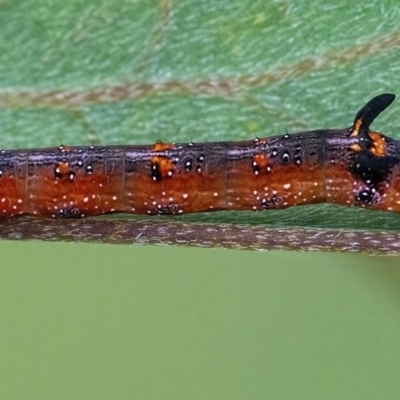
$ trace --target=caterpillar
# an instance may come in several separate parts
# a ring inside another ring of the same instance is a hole
[[[196,143],[163,143],[159,141],[152,145],[96,146],[68,147],[0,151],[0,218],[24,214],[55,218],[79,218],[114,212],[145,214],[178,214],[222,210],[267,210],[316,203],[334,203],[346,206],[358,206],[373,209],[400,212],[400,142],[370,129],[372,121],[393,102],[395,94],[382,94],[373,98],[356,114],[353,125],[344,129],[323,129],[251,140]]]

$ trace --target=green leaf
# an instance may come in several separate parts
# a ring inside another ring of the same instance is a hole
[[[0,1],[0,106],[1,146],[5,148],[23,148],[65,145],[152,143],[159,139],[166,142],[237,140],[319,128],[342,128],[350,125],[358,109],[373,96],[382,92],[400,93],[399,79],[400,9],[396,1],[360,2],[351,4],[343,0],[330,4],[325,1],[305,2],[234,0],[205,1],[97,0],[60,2],[31,0],[27,1]],[[285,227],[342,228],[400,230],[400,215],[322,204],[261,213],[216,213],[182,216],[178,220],[239,223]],[[400,140],[400,102],[397,102],[374,123],[374,128]]]

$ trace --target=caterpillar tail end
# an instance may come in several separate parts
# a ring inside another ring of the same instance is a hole
[[[393,94],[388,93],[384,93],[377,96],[373,98],[363,107],[357,113],[350,133],[350,137],[358,136],[362,134],[366,134],[369,132],[369,128],[371,124],[381,112],[383,112],[394,100],[396,96]]]

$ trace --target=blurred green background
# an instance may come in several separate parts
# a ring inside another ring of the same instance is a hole
[[[1,327],[0,332],[0,394],[5,399],[369,399],[398,399],[399,389],[400,317],[399,270],[396,258],[370,257],[276,252],[271,254],[241,251],[185,249],[168,247],[110,246],[72,244],[14,243],[1,243],[3,258],[0,274]]]
[[[400,390],[399,260],[394,258],[286,252],[262,253],[164,247],[117,246],[0,241],[0,399],[398,399]],[[136,0],[14,1],[0,0],[0,124],[2,148],[91,144],[151,143],[156,140],[171,141],[242,139],[308,129],[349,126],[357,110],[372,96],[385,91],[400,94],[400,7],[397,1],[376,1],[365,3],[288,1],[212,0]],[[291,209],[282,212],[257,214],[257,223],[313,226],[379,227],[398,230],[399,216],[323,206]],[[373,126],[399,139],[400,117],[398,100]],[[247,221],[248,213],[191,217],[195,220]]]

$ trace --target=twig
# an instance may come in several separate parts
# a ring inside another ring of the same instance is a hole
[[[400,232],[371,230],[331,229],[279,228],[274,227],[227,224],[195,223],[189,223],[170,221],[116,219],[104,220],[89,219],[83,220],[66,219],[54,220],[38,219],[27,217],[21,217],[2,221],[0,225],[0,239],[17,240],[33,240],[123,244],[143,244],[193,246],[198,247],[255,250],[287,250],[312,251],[362,253],[388,255],[400,255]]]

